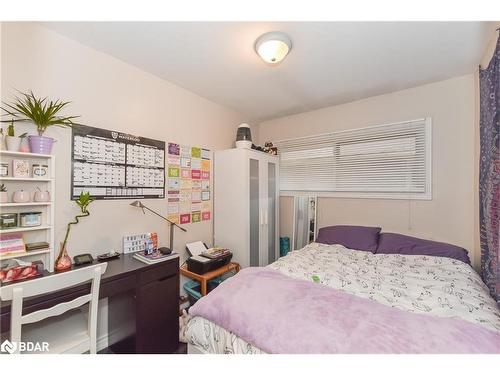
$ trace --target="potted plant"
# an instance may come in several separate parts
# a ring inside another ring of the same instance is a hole
[[[8,195],[7,190],[5,186],[5,184],[1,184],[0,187],[0,203],[7,203],[8,201]]]
[[[13,122],[30,122],[36,125],[39,136],[30,135],[29,140],[31,152],[42,154],[50,154],[55,140],[52,138],[43,136],[44,132],[51,126],[70,127],[74,124],[72,120],[80,116],[61,116],[60,113],[70,102],[64,102],[60,100],[53,101],[46,98],[37,98],[31,90],[30,93],[20,93],[11,104],[4,102],[1,108],[7,114],[13,117]]]
[[[61,245],[60,251],[55,263],[55,267],[56,271],[63,271],[71,268],[71,259],[68,254],[66,248],[67,243],[71,228],[71,226],[79,223],[79,218],[87,217],[91,214],[88,210],[88,206],[93,200],[90,196],[90,192],[81,192],[79,198],[75,202],[78,206],[80,208],[81,214],[75,216],[74,221],[72,221],[67,224],[67,228],[64,240]]]
[[[11,124],[8,126],[7,131],[6,142],[6,146],[8,151],[19,151],[22,139],[26,137],[27,133],[23,133],[23,134],[17,137],[15,135],[14,120],[11,120]]]

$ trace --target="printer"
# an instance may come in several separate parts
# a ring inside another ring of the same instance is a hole
[[[195,242],[186,244],[186,249],[190,257],[186,260],[188,271],[198,274],[203,274],[227,265],[232,260],[232,254],[228,249],[218,248],[213,248],[209,249],[202,241]]]

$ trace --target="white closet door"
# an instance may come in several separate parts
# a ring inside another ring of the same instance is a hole
[[[259,266],[266,266],[268,263],[268,224],[269,220],[268,205],[268,169],[267,160],[263,157],[259,157],[259,170],[260,184],[259,191],[260,197],[259,201],[260,223],[260,238],[259,261]]]
[[[279,253],[278,250],[279,244],[277,231],[278,232],[278,192],[278,167],[276,162],[268,161],[267,164],[267,213],[267,263],[269,264],[273,262],[277,259]]]
[[[260,253],[261,243],[261,232],[263,217],[260,207],[261,193],[261,169],[260,161],[255,158],[248,158],[249,166],[249,212],[249,234],[250,232],[249,240],[250,242],[249,247],[250,251],[249,258],[249,264],[242,264],[243,267],[248,266],[259,266],[261,259]],[[242,218],[234,218],[234,220],[244,219]]]

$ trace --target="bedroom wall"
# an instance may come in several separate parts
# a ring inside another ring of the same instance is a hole
[[[245,120],[241,115],[110,56],[92,49],[35,23],[13,23],[3,22],[0,27],[1,43],[1,100],[11,100],[16,89],[23,91],[32,90],[38,95],[72,101],[67,113],[81,115],[79,122],[90,125],[156,139],[199,146],[213,150],[232,148],[237,125]],[[68,247],[70,256],[83,253],[99,254],[112,250],[122,251],[122,235],[158,231],[160,245],[168,245],[168,227],[158,218],[150,214],[143,215],[140,210],[129,206],[130,200],[92,202],[90,208],[91,216],[83,220],[72,230]],[[62,241],[66,224],[76,212],[77,207],[70,199],[70,141],[71,131],[66,129],[49,129],[46,134],[57,139],[54,151],[57,163],[56,180],[56,206],[55,229],[57,244]],[[212,221],[186,225],[187,233],[176,232],[174,248],[182,253],[181,263],[185,257],[183,250],[186,242],[200,240],[212,245],[213,233]],[[117,332],[107,332],[107,300],[102,300],[99,306],[99,348],[116,341],[126,334],[128,320],[125,306],[123,316],[113,316],[114,320],[124,322]],[[144,200],[145,204],[166,215],[166,199]],[[33,131],[32,127],[18,126],[17,132]]]
[[[1,77],[2,100],[11,100],[16,89],[23,91],[32,90],[38,95],[72,101],[67,113],[82,115],[78,122],[90,125],[156,139],[200,146],[214,150],[232,147],[237,125],[244,120],[241,115],[110,56],[92,49],[35,23],[13,23],[3,22],[1,37]],[[138,210],[129,206],[130,200],[96,201],[90,205],[91,216],[82,221],[71,233],[68,250],[71,256],[84,252],[96,255],[113,249],[121,250],[123,234],[158,231],[161,244],[168,244],[168,233],[166,225],[154,215],[144,215]],[[70,129],[49,129],[46,134],[57,139],[54,152],[57,161],[56,230],[57,244],[62,240],[67,222],[74,215],[76,206],[70,199]],[[175,243],[177,249],[183,249],[184,243],[195,240],[201,240],[212,244],[212,221],[186,225],[187,233],[176,232]],[[166,199],[156,199],[143,202],[159,212],[166,214]],[[26,127],[32,133],[34,127]]]
[[[305,136],[319,133],[364,127],[431,116],[433,122],[432,139],[433,164],[432,185],[433,200],[429,201],[419,201],[376,199],[318,198],[317,215],[318,227],[337,224],[352,224],[382,227],[384,231],[392,231],[455,244],[468,249],[475,266],[477,262],[478,247],[475,241],[475,192],[474,187],[475,165],[474,157],[475,147],[475,77],[472,74],[375,97],[263,122],[259,126],[259,142]],[[292,235],[291,219],[283,217],[293,211],[293,199],[281,198],[281,234]]]

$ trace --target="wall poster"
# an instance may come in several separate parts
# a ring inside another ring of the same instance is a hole
[[[211,168],[210,151],[206,149],[176,144],[168,142],[167,165],[168,191],[167,193],[168,201],[167,213],[168,211],[168,219],[176,223],[181,224],[193,223],[210,220],[211,218],[210,185],[210,172]]]
[[[113,131],[81,125],[73,125],[72,130],[72,164],[71,197],[74,201],[82,191],[88,191],[94,199],[165,198],[165,142]]]

